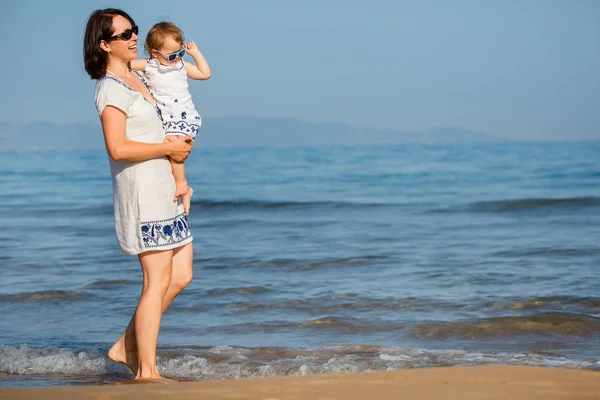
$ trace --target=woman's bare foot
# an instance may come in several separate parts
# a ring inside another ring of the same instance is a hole
[[[171,379],[163,377],[159,375],[158,377],[145,378],[141,378],[135,377],[134,380],[138,383],[171,383],[180,382],[177,380]]]
[[[161,376],[157,369],[156,364],[155,366],[144,369],[141,365],[134,379],[140,383],[152,382],[155,383],[163,383],[176,382],[174,380],[167,378]]]
[[[185,215],[189,215],[189,213],[191,205],[191,200],[193,193],[193,189],[190,187],[187,193],[182,197],[182,201],[184,208]]]
[[[135,376],[138,372],[138,364],[137,355],[135,351],[126,352],[126,348],[125,343],[123,338],[120,338],[111,348],[108,353],[108,357],[113,361],[124,365],[128,367]]]

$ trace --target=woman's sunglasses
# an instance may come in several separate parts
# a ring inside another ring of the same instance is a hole
[[[138,35],[138,27],[137,25],[133,25],[131,29],[127,29],[121,33],[110,37],[106,40],[130,40],[133,35],[134,34]]]
[[[160,54],[166,58],[169,63],[173,62],[178,59],[183,57],[185,55],[186,51],[184,47],[181,48],[181,49],[175,52],[167,54],[165,54],[155,49],[156,52]]]

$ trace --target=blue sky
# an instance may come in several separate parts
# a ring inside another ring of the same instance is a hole
[[[60,123],[97,122],[93,101],[94,84],[82,68],[82,38],[87,17],[95,8],[116,7],[126,10],[141,28],[141,39],[152,24],[166,18],[182,27],[187,40],[195,40],[212,67],[213,77],[207,82],[191,82],[191,91],[204,118],[238,115],[286,117],[318,122],[337,122],[403,130],[423,130],[442,125],[461,126],[516,140],[600,139],[600,0],[435,0],[392,1],[314,0],[291,2],[274,0],[201,2],[197,1],[128,1],[98,2],[23,0],[0,4],[0,37],[3,56],[0,72],[4,80],[0,94],[0,121],[20,123],[51,121]]]

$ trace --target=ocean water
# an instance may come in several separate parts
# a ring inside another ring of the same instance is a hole
[[[196,149],[187,163],[188,179],[195,191],[190,222],[195,236],[194,280],[163,318],[159,342],[159,370],[168,377],[191,380],[489,364],[539,365],[600,371],[600,143],[518,144],[461,146],[347,147],[274,149]],[[107,158],[104,151],[0,152],[0,387],[54,386],[127,380],[131,377],[127,369],[108,360],[105,352],[124,330],[139,297],[141,276],[136,257],[124,256],[117,247],[112,220],[112,188]]]

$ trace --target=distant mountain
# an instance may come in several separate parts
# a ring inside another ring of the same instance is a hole
[[[435,144],[463,144],[489,142],[507,142],[510,140],[494,136],[468,129],[455,127],[438,127],[419,134],[422,143]]]
[[[306,122],[288,118],[237,117],[225,117],[207,121],[204,125],[206,135],[201,139],[203,143],[209,146],[286,146],[355,145],[402,144],[435,144],[493,142],[499,142],[507,140],[467,129],[454,127],[440,127],[424,132],[406,132],[368,127],[361,127],[332,123],[320,123]]]
[[[204,120],[200,135],[199,142],[203,147],[244,147],[351,145],[417,144],[464,144],[486,142],[499,142],[507,140],[467,129],[455,127],[440,127],[422,132],[405,132],[367,127],[348,126],[343,124],[306,122],[288,118],[276,118],[233,116]],[[0,123],[0,150],[29,149],[83,149],[102,148],[104,144],[100,124],[74,124],[62,125],[46,122],[40,122],[24,125]]]
[[[88,149],[101,148],[105,145],[100,125],[98,124],[76,124],[60,125],[55,123],[45,122],[30,123],[32,124],[21,125],[6,123],[0,123],[0,150],[16,150],[25,149],[30,150],[45,149]]]

